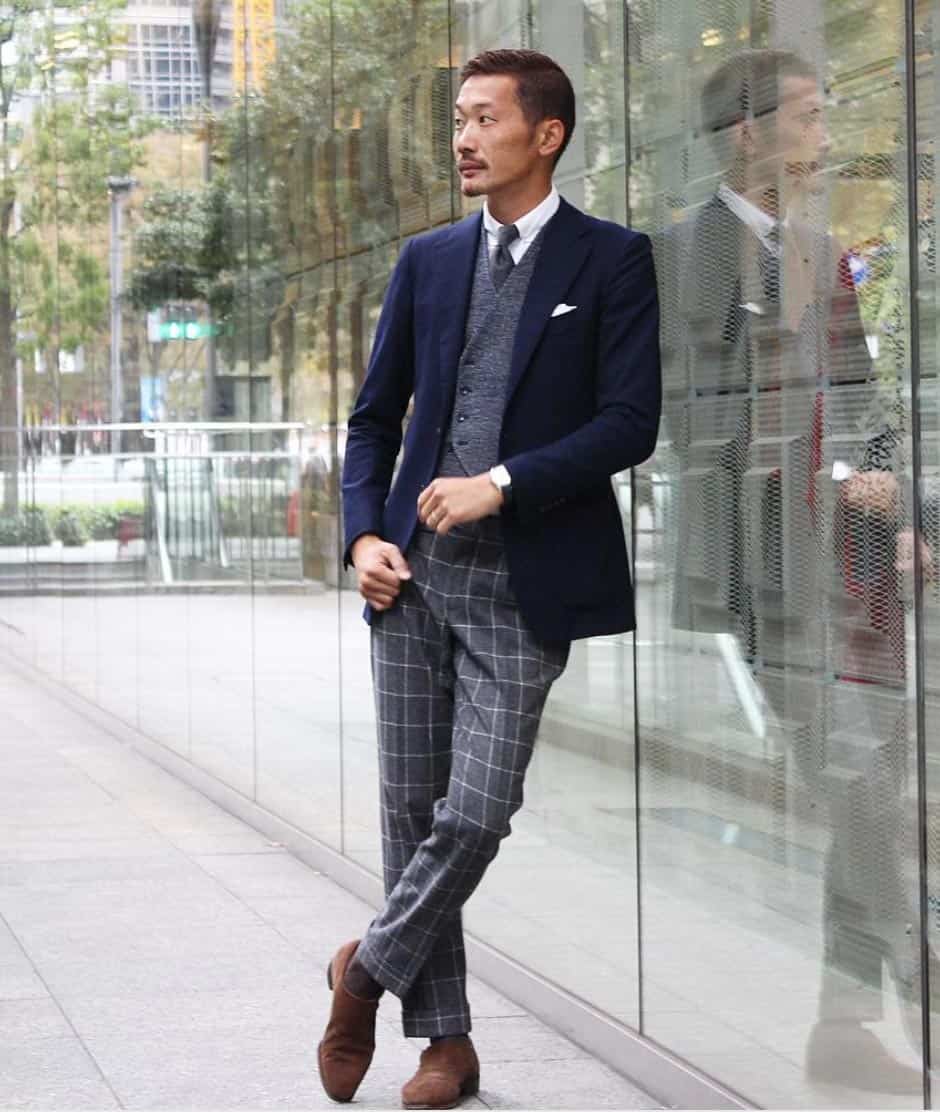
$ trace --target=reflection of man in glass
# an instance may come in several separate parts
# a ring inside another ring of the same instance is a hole
[[[535,51],[505,50],[484,53],[465,66],[456,106],[454,151],[464,196],[487,198],[482,213],[406,243],[387,292],[365,381],[349,423],[343,478],[346,546],[372,617],[372,660],[377,709],[386,903],[361,939],[342,946],[329,966],[334,1004],[319,1055],[321,1079],[333,1099],[351,1100],[373,1057],[376,1002],[384,989],[401,997],[405,1035],[432,1040],[402,1095],[406,1108],[450,1108],[479,1084],[479,1064],[471,1041],[461,911],[495,856],[523,799],[523,785],[544,703],[575,639],[633,629],[633,602],[623,530],[610,476],[647,458],[655,444],[660,412],[657,292],[648,237],[582,214],[559,196],[551,177],[575,125],[575,97],[569,79],[555,62]],[[406,408],[414,398],[400,469],[392,480]]]
[[[848,261],[829,236],[816,182],[829,147],[818,80],[813,68],[791,53],[763,49],[733,56],[715,71],[703,87],[703,116],[724,172],[716,193],[695,215],[665,233],[657,263],[661,284],[666,425],[681,468],[674,620],[678,628],[735,637],[741,664],[752,672],[785,737],[804,784],[827,801],[831,835],[824,876],[824,963],[818,1020],[809,1038],[806,1066],[811,1079],[883,1091],[917,1092],[921,1075],[894,1059],[864,1023],[880,1019],[883,962],[896,982],[911,1033],[916,1030],[919,992],[914,887],[905,881],[903,793],[907,771],[903,606],[898,591],[898,571],[909,562],[910,533],[903,533],[899,486],[892,472],[899,439],[878,415],[879,404]]]

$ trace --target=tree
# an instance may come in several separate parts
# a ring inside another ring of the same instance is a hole
[[[276,247],[271,228],[265,169],[240,174],[241,181],[232,182],[232,169],[240,170],[251,162],[241,136],[241,105],[226,113],[216,126],[228,158],[208,183],[192,188],[156,188],[143,204],[144,219],[135,236],[135,255],[128,286],[127,300],[136,310],[147,311],[178,303],[198,303],[210,309],[219,332],[217,339],[222,353],[230,363],[266,348],[266,333],[271,316],[282,298],[283,284],[275,264]],[[162,344],[151,344],[151,366],[156,371]]]
[[[141,140],[149,123],[135,113],[128,89],[109,82],[111,61],[118,42],[117,14],[124,6],[121,0],[97,0],[90,5],[74,0],[60,0],[54,8],[42,0],[15,0],[0,13],[0,457],[4,462],[3,509],[15,510],[18,498],[16,410],[16,359],[40,350],[58,391],[59,355],[89,342],[107,327],[106,233],[108,176],[127,176],[142,156]],[[97,243],[92,230],[101,228]]]
[[[239,89],[230,107],[202,127],[211,141],[212,179],[194,188],[156,190],[144,207],[144,222],[137,233],[129,298],[140,311],[187,300],[208,305],[219,328],[218,351],[231,364],[247,362],[253,370],[270,356],[272,323],[287,316],[286,301],[301,297],[308,308],[333,286],[333,261],[355,256],[362,286],[373,276],[385,273],[400,236],[428,225],[419,212],[420,198],[437,193],[436,209],[450,217],[450,89],[444,97],[443,135],[404,115],[414,111],[419,87],[450,78],[440,50],[447,41],[447,5],[440,3],[364,0],[292,0],[278,26],[277,45],[257,87]],[[398,198],[408,190],[419,199],[404,224]],[[361,35],[363,11],[368,10],[369,36]]]

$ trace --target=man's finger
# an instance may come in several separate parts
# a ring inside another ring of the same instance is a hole
[[[409,566],[405,558],[397,546],[390,546],[388,553],[388,557],[391,568],[397,575],[399,579],[411,579],[411,574]]]
[[[399,585],[400,577],[393,568],[385,564],[377,564],[363,572],[361,581],[367,586],[380,589],[384,588],[397,590]]]
[[[393,589],[386,585],[368,584],[363,584],[360,589],[361,594],[370,601],[378,599],[381,600],[392,601],[398,596],[399,591],[396,585]]]
[[[419,512],[422,516],[422,520],[426,522],[428,518],[440,508],[440,500],[438,495],[434,494],[424,500],[423,504],[419,504]]]
[[[393,599],[398,597],[398,589],[391,589],[386,585],[364,585],[360,590],[361,594],[370,601],[375,598],[382,598]]]

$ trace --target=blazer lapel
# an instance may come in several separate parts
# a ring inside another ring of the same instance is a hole
[[[506,398],[508,403],[525,372],[555,306],[561,302],[582,267],[591,249],[587,223],[579,211],[562,199],[559,210],[546,226],[540,253],[532,276],[516,333],[512,363]]]
[[[471,291],[481,233],[482,212],[455,225],[449,236],[438,248],[435,269],[435,280],[437,284],[439,333],[440,379],[444,412],[448,411],[452,403],[459,361],[462,350]]]

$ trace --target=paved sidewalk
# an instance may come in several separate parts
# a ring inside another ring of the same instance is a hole
[[[367,906],[44,692],[0,664],[0,1107],[49,1109],[160,1108],[333,1108],[316,1080],[315,1047],[328,1011],[323,967],[338,942],[356,934],[371,918]],[[634,1086],[498,994],[473,980],[470,994],[476,1017],[475,1041],[483,1063],[482,1093],[465,1107],[549,1109],[650,1108],[658,1106]],[[376,1062],[359,1091],[356,1108],[399,1108],[399,1089],[414,1068],[422,1043],[401,1037],[395,999],[383,1000]]]

